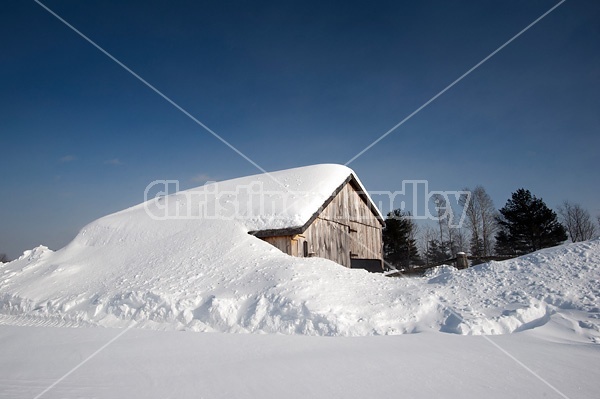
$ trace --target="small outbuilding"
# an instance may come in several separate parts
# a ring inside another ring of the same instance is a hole
[[[267,176],[276,180],[281,180],[284,187],[289,180],[305,190],[287,190],[282,194],[287,198],[293,198],[282,209],[281,213],[289,215],[289,209],[299,210],[293,218],[283,217],[277,228],[268,228],[253,230],[249,233],[260,238],[292,256],[303,257],[322,257],[349,268],[360,268],[375,272],[383,272],[382,233],[384,218],[353,171],[343,165],[315,165],[306,167],[276,172]]]

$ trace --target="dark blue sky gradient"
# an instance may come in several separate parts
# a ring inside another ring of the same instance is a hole
[[[268,171],[323,162],[344,163],[555,4],[558,1],[288,2],[280,2],[74,1],[49,0],[44,3]],[[220,180],[259,172],[252,166],[165,101],[34,2],[9,0],[0,2],[0,141],[3,151],[0,164],[3,194],[0,198],[0,250],[15,258],[25,249],[44,243],[55,250],[65,244],[90,220],[141,202],[145,186],[154,179],[180,179],[185,189],[209,179]],[[434,190],[453,190],[482,183],[500,208],[514,190],[524,186],[555,208],[564,198],[583,204],[593,215],[600,214],[598,171],[600,131],[600,1],[570,0],[349,166],[355,170],[369,190],[400,190],[403,179],[427,179]]]

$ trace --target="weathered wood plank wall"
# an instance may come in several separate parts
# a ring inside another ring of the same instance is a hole
[[[309,252],[317,256],[327,258],[350,268],[352,257],[368,259],[382,259],[381,224],[377,219],[352,185],[347,183],[338,194],[321,213],[319,217],[309,226],[303,235],[309,244]]]
[[[308,256],[315,256],[329,259],[347,267],[351,267],[351,258],[370,259],[382,259],[382,225],[351,183],[347,183],[319,215],[302,234],[266,237],[262,238],[283,252],[293,256],[304,256],[304,243],[308,243]]]
[[[289,255],[294,256],[299,256],[297,247],[297,243],[293,241],[291,236],[278,236],[274,237],[264,237],[263,240],[271,244],[283,252]]]

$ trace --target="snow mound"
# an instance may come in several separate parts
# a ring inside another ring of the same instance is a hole
[[[443,329],[463,334],[500,334],[521,331],[543,325],[549,321],[554,314],[574,330],[581,332],[581,325],[586,325],[596,340],[600,324],[600,238],[590,241],[550,248],[507,261],[482,264],[461,272],[453,272],[441,274],[430,279],[429,283],[438,285],[443,279],[444,291],[444,300],[448,303],[454,303],[457,315],[460,315],[460,320],[450,317]]]
[[[148,210],[178,207],[186,200],[185,208],[190,209],[189,197],[183,192],[145,203],[99,219],[85,227],[70,244],[55,253],[44,246],[27,251],[17,260],[0,266],[0,324],[122,327],[133,323],[143,328],[246,333],[274,333],[333,336],[355,336],[401,334],[433,330],[457,334],[505,334],[534,328],[556,320],[592,340],[600,341],[600,286],[600,240],[557,247],[512,260],[481,265],[460,271],[450,267],[440,268],[423,278],[393,278],[345,268],[325,259],[290,257],[247,232],[260,226],[272,228],[280,223],[302,222],[311,206],[294,205],[259,214],[254,207],[244,207],[246,213],[242,219],[197,217],[164,219],[150,217]],[[352,173],[348,168],[334,165],[305,168],[273,173],[294,192],[310,192],[310,186],[319,175],[327,189],[312,190],[319,204]],[[236,187],[253,183],[254,177],[217,183],[227,194]],[[203,187],[194,191],[212,190],[216,187]]]

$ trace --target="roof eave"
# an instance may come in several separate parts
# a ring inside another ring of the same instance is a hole
[[[303,226],[299,226],[287,228],[262,230],[251,231],[248,233],[260,238],[279,236],[290,236],[303,233],[335,198],[344,187],[347,184],[352,184],[359,196],[369,208],[372,213],[384,228],[385,222],[380,212],[373,202],[368,194],[355,174],[351,173],[333,192],[327,199],[308,220]]]

